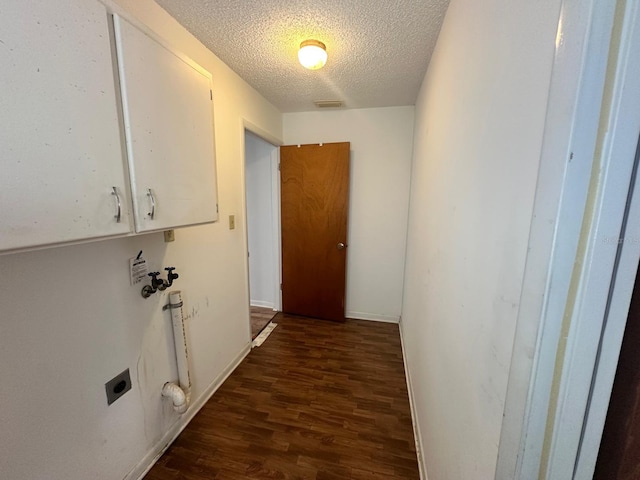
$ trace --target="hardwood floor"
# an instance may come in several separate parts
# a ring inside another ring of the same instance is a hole
[[[337,323],[278,314],[274,321],[279,325],[262,346],[254,349],[219,389],[147,475],[145,480],[206,479],[237,480],[251,478],[258,479],[361,480],[368,479],[411,480],[419,478],[399,335],[397,325],[353,320]]]
[[[255,339],[261,331],[273,318],[277,313],[271,308],[260,307],[254,306],[250,306],[250,315],[251,329],[252,339]]]

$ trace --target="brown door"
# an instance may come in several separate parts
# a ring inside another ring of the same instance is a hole
[[[345,321],[345,305],[349,171],[349,158],[350,144],[346,142],[317,145],[283,146],[280,151],[282,250],[282,290],[283,312],[337,321]]]
[[[595,471],[594,480],[636,480],[640,478],[640,282],[637,274],[618,364]]]

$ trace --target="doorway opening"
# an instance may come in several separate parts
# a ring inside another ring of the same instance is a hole
[[[266,327],[281,308],[280,285],[281,281],[280,238],[280,200],[278,166],[278,147],[260,137],[246,128],[244,132],[245,156],[245,192],[247,243],[248,248],[249,292],[251,332],[252,341]]]

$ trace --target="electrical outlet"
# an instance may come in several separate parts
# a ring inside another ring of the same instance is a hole
[[[231,230],[235,229],[235,215],[229,215],[229,229]]]
[[[130,376],[129,369],[127,369],[107,382],[105,385],[106,392],[108,405],[110,405],[131,389],[131,380]]]
[[[175,232],[172,228],[171,230],[168,230],[164,231],[164,239],[165,243],[167,243],[175,241]]]

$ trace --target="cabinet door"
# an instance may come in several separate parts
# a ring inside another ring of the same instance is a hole
[[[138,232],[168,229],[175,227],[211,222],[217,220],[215,165],[213,137],[213,118],[210,74],[179,57],[117,15],[114,20],[123,105],[127,148],[136,226]]]
[[[0,110],[2,117],[0,134],[0,251],[129,233],[124,156],[119,123],[111,49],[108,14],[104,6],[96,0],[15,0],[2,2],[0,10]],[[116,218],[117,197],[112,193],[114,186],[120,196],[121,208],[120,222]]]

